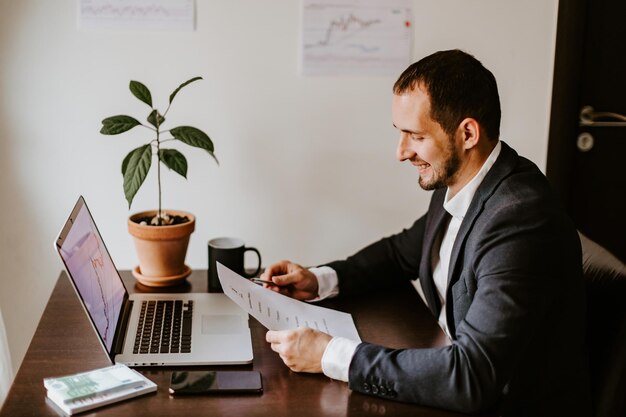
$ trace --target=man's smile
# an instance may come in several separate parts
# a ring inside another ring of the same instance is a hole
[[[413,166],[417,167],[419,171],[420,174],[423,174],[427,169],[431,167],[431,165],[425,162],[411,162]]]

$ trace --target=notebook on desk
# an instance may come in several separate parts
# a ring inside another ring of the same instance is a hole
[[[103,348],[113,363],[122,363],[132,366],[212,365],[223,364],[243,364],[252,362],[253,354],[247,313],[240,308],[222,293],[191,293],[169,294],[157,293],[129,294],[113,262],[82,196],[78,200],[55,242],[55,246],[63,262],[71,282],[86,312]]]

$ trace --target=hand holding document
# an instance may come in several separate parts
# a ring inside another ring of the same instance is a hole
[[[264,326],[270,330],[287,330],[306,327],[321,331],[330,335],[343,337],[360,342],[360,338],[351,315],[346,313],[314,305],[291,298],[262,287],[239,275],[217,261],[218,276],[224,293],[242,308],[255,318]]]

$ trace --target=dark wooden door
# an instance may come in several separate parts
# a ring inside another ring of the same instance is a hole
[[[626,0],[579,0],[560,3],[551,123],[551,131],[548,160],[548,176],[559,190],[570,214],[579,230],[608,249],[621,260],[626,260]]]

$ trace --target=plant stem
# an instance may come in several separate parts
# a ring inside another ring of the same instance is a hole
[[[161,226],[162,224],[161,201],[162,203],[161,194],[161,177],[160,172],[161,174],[160,167],[160,142],[159,135],[160,133],[158,117],[156,122],[157,126],[156,132],[157,164],[157,170],[158,192],[158,210],[157,214],[158,220],[158,225]]]
[[[171,106],[171,100],[170,103],[169,103],[167,108],[166,109],[165,113],[163,115],[164,118],[167,114]]]
[[[141,126],[151,130],[155,132],[158,131],[152,127],[145,125],[142,123]]]

